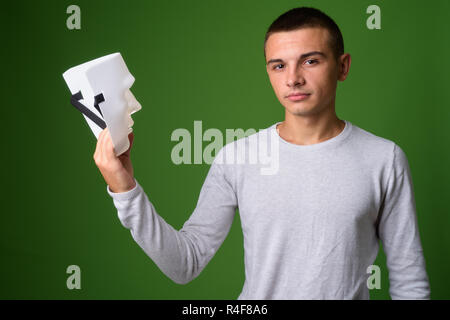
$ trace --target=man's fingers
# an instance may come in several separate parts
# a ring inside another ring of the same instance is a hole
[[[105,157],[105,160],[109,161],[107,162],[114,160],[116,157],[114,149],[114,144],[113,146],[112,140],[110,136],[109,131],[106,131],[105,133],[103,145],[102,144],[103,149],[103,153]]]
[[[98,141],[99,155],[98,154],[100,163],[105,163],[107,158],[107,150],[105,146],[105,145],[107,142],[109,133],[108,132],[108,128],[106,128],[100,133]]]
[[[99,134],[97,140],[95,151],[93,156],[94,160],[97,159],[101,152],[101,143],[103,135],[106,129],[103,129]]]
[[[107,130],[107,128],[105,128],[100,134],[98,140],[98,146],[100,154],[100,157],[103,157],[104,150],[103,149],[104,139],[105,133]]]
[[[99,162],[104,163],[111,163],[118,158],[115,153],[114,146],[111,137],[109,133],[108,128],[101,131],[98,138],[97,143],[96,149],[94,155],[94,159]],[[128,156],[130,152],[134,139],[134,134],[132,131],[128,136],[130,144],[128,150],[123,154]]]
[[[108,129],[106,128],[104,129],[100,132],[98,140],[101,140],[103,137],[105,133]]]

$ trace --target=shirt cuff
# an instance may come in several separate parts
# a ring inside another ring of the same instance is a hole
[[[134,179],[134,180],[136,184],[134,188],[125,192],[116,193],[111,191],[108,184],[106,187],[108,193],[113,199],[118,200],[127,200],[131,199],[135,197],[140,193],[142,189],[141,187],[135,178]]]

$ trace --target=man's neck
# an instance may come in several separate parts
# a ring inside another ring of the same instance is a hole
[[[340,134],[343,130],[345,126],[345,122],[337,118],[336,114],[331,115],[333,116],[317,118],[296,116],[286,117],[284,121],[277,126],[277,131],[281,138],[291,143],[299,145],[309,145],[323,142]]]

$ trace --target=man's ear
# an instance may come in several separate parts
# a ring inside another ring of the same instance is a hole
[[[344,81],[347,77],[350,68],[351,62],[351,58],[350,54],[346,53],[342,55],[341,55],[338,60],[338,66],[339,70],[338,79],[340,81]]]

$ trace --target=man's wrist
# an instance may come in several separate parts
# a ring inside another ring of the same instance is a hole
[[[114,193],[124,193],[130,191],[136,187],[136,182],[133,178],[133,183],[125,187],[111,188],[113,187],[109,186],[110,191]]]

